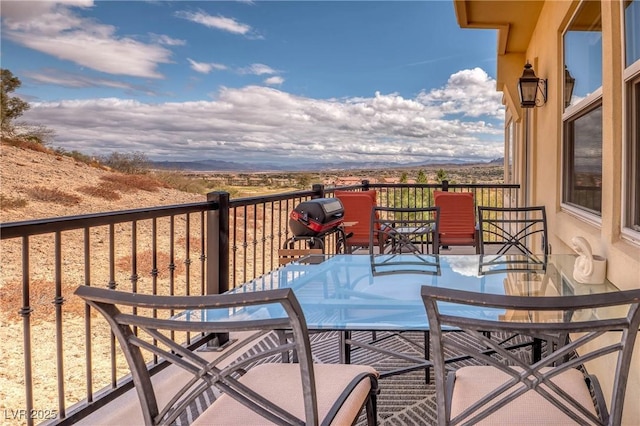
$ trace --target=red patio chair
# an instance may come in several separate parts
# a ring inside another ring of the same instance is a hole
[[[368,248],[370,245],[370,234],[371,212],[373,208],[377,206],[376,190],[358,191],[344,191],[336,190],[333,195],[340,200],[344,208],[345,233],[348,237],[345,243],[345,253],[352,253],[353,248]],[[376,245],[380,246],[379,240]]]
[[[440,207],[440,217],[439,221],[440,233],[439,238],[440,246],[444,247],[449,246],[471,246],[475,247],[477,253],[479,253],[479,241],[475,216],[474,197],[472,192],[456,192],[434,191],[435,206]]]

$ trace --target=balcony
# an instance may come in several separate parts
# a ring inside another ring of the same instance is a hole
[[[3,258],[3,277],[14,277],[11,281],[3,279],[4,340],[16,342],[4,351],[9,367],[2,388],[11,392],[3,397],[5,420],[18,423],[72,424],[81,421],[91,424],[92,414],[105,418],[131,420],[129,409],[134,411],[138,400],[131,395],[132,384],[126,364],[105,322],[72,294],[78,285],[88,285],[148,294],[216,294],[238,286],[278,267],[277,252],[291,235],[288,225],[288,213],[300,202],[314,198],[332,196],[334,190],[377,190],[379,205],[409,207],[433,205],[433,190],[472,191],[478,204],[496,206],[507,205],[516,206],[519,202],[519,185],[491,185],[417,184],[413,185],[373,184],[364,181],[357,185],[328,189],[316,184],[311,190],[233,200],[225,193],[210,193],[206,202],[144,209],[0,224]],[[380,416],[397,414],[404,408],[393,403],[382,395]],[[401,386],[409,392],[406,396],[420,407],[428,387],[416,392],[410,391],[411,382]],[[198,344],[215,336],[191,336],[175,337],[186,344]],[[150,360],[149,368],[158,371],[159,380],[171,373],[157,360]],[[326,235],[326,253],[335,253],[335,234]],[[317,341],[313,343],[320,349],[329,347],[327,342]],[[327,353],[327,362],[336,361],[334,353]],[[219,343],[214,339],[207,344],[214,346]]]

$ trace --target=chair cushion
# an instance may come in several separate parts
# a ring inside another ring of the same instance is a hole
[[[299,364],[275,363],[259,365],[249,370],[240,380],[279,406],[295,415],[304,421],[304,410],[303,393]],[[376,370],[369,366],[337,364],[314,364],[318,409],[321,423],[343,391],[356,376],[364,372],[377,375]],[[223,394],[191,424],[196,425],[261,425],[272,424],[261,416],[226,394]],[[359,414],[371,390],[371,381],[367,377],[358,383],[337,414],[332,424],[339,425],[352,424]]]
[[[345,227],[345,231],[351,235],[346,242],[346,246],[369,246],[370,238],[371,210],[376,204],[376,190],[360,191],[346,191],[336,190],[333,195],[340,200],[344,208],[344,214],[343,218],[345,222],[357,222],[353,226]],[[377,232],[373,237],[377,239]]]
[[[504,406],[478,424],[485,425],[505,425],[509,424],[518,425],[575,425],[574,421],[569,418],[550,402],[545,399],[535,391],[531,390]],[[510,376],[494,367],[488,366],[468,366],[455,371],[455,382],[453,392],[451,408],[451,415],[452,419],[469,406],[500,385],[506,382]],[[594,404],[582,373],[575,369],[568,369],[551,380],[593,413],[596,414]],[[544,368],[540,371],[548,371],[550,368]]]
[[[467,192],[454,192],[434,191],[434,201],[436,206],[440,207],[441,214],[439,223],[440,233],[440,245],[475,245],[476,235],[475,212],[473,193]]]

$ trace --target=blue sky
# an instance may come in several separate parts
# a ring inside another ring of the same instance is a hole
[[[101,156],[110,152],[143,152],[152,160],[184,161],[210,159],[259,164],[315,163],[328,166],[344,161],[376,162],[395,165],[453,160],[486,161],[503,155],[503,109],[495,83],[496,31],[461,29],[457,25],[452,1],[169,1],[2,1],[1,63],[23,82],[17,94],[30,103],[31,109],[22,117],[26,123],[43,125],[57,132],[52,146]]]

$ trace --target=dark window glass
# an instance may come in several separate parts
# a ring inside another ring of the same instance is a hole
[[[600,215],[601,211],[602,167],[602,111],[601,102],[580,114],[565,121],[564,188],[563,198],[564,202]]]

